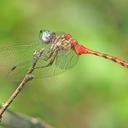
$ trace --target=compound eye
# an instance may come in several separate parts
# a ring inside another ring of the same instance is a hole
[[[41,40],[45,43],[49,43],[50,42],[52,38],[54,33],[53,32],[40,30],[40,36]]]

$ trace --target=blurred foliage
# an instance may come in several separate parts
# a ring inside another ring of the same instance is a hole
[[[56,128],[128,128],[128,78],[127,80],[128,73],[127,69],[110,61],[90,55],[85,56],[80,56],[79,63],[72,69],[62,74],[56,76],[33,81],[26,86],[21,94],[16,99],[10,107],[13,111],[19,111],[28,114],[32,116],[39,117],[48,122]],[[72,34],[74,38],[86,45],[88,47],[92,49],[118,56],[125,59],[128,59],[128,9],[127,10],[128,0],[106,0],[108,1],[100,0],[63,0],[65,1],[54,0],[0,0],[0,44],[21,42],[37,39],[38,35],[40,29],[46,29],[59,32],[66,32]],[[10,95],[17,85],[1,80],[0,91],[0,103],[4,102]]]

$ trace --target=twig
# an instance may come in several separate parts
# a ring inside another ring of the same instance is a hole
[[[54,128],[45,122],[40,120],[40,119],[27,116],[23,114],[10,111],[7,110],[3,115],[2,121],[1,122],[2,126],[6,127],[7,128],[20,128],[18,127],[23,128]]]
[[[33,61],[32,65],[28,70],[28,71],[21,82],[20,83],[16,89],[8,99],[2,106],[0,109],[0,119],[1,121],[2,117],[3,114],[14,100],[18,94],[22,91],[23,87],[27,84],[26,83],[33,79],[33,77],[32,73],[34,70],[37,62],[42,55],[43,51],[44,50],[41,50],[38,52],[35,51],[33,54]]]

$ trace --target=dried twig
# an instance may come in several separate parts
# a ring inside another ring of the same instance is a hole
[[[16,97],[21,91],[26,84],[28,82],[33,79],[33,75],[32,74],[35,68],[37,61],[39,60],[43,53],[43,50],[41,50],[38,52],[35,51],[33,54],[33,61],[32,65],[28,70],[28,71],[21,82],[20,83],[16,89],[8,99],[2,106],[0,109],[0,121],[2,118],[3,113],[7,110],[7,109]]]

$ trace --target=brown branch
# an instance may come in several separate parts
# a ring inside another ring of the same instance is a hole
[[[28,71],[21,82],[20,83],[16,89],[8,99],[2,106],[0,109],[0,121],[2,118],[3,113],[7,110],[10,105],[14,100],[18,94],[22,91],[23,87],[27,84],[26,83],[33,79],[33,75],[32,74],[35,68],[37,62],[42,55],[43,54],[43,50],[41,50],[38,52],[35,51],[33,55],[33,61],[32,65],[28,70]]]
[[[43,121],[42,121],[39,119],[30,117],[20,113],[15,113],[10,111],[6,111],[3,115],[1,123],[2,125],[3,126],[7,128],[53,128],[53,127]]]

